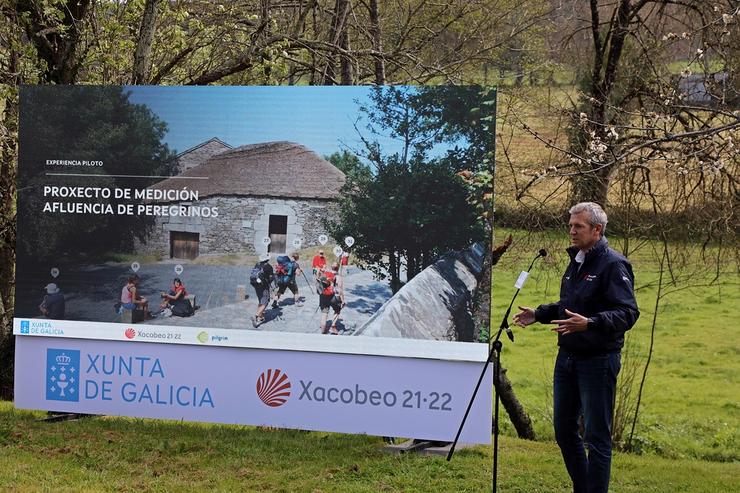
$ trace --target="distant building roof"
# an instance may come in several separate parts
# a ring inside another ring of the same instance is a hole
[[[679,90],[686,95],[684,101],[689,103],[709,105],[723,103],[723,97],[728,79],[728,72],[719,72],[712,74],[694,74],[683,77],[679,80]]]
[[[214,138],[209,139],[183,151],[177,154],[178,159],[182,156],[198,149],[211,143],[216,143],[221,145],[228,149],[232,149],[233,147],[227,143],[222,141],[216,137],[212,137]]]
[[[339,191],[346,179],[344,174],[332,164],[304,146],[293,142],[280,141],[246,145],[214,155],[202,164],[189,169],[177,177],[164,180],[149,188],[156,189],[181,189],[186,187],[190,190],[198,190],[200,198],[218,195],[269,196],[275,197],[335,199],[339,196]],[[208,177],[207,181],[194,177]]]

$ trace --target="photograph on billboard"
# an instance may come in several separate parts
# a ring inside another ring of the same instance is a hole
[[[384,87],[276,87],[24,86],[21,92],[18,183],[18,220],[16,318],[21,324],[16,334],[53,334],[54,321],[93,323],[97,334],[112,329],[130,338],[174,327],[203,329],[197,336],[210,338],[212,330],[285,334],[341,340],[371,338],[486,343],[487,337],[473,321],[477,297],[491,283],[485,267],[491,232],[486,203],[476,202],[472,177],[493,167],[495,90],[476,86]],[[340,353],[343,342],[330,342]]]

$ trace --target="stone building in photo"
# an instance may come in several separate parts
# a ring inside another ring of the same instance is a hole
[[[137,243],[137,252],[171,258],[192,259],[202,255],[217,255],[243,253],[256,255],[267,251],[274,254],[286,253],[294,250],[293,241],[300,238],[303,247],[316,245],[319,234],[326,233],[322,220],[337,214],[340,191],[345,182],[345,175],[333,165],[306,147],[296,143],[282,141],[247,145],[233,148],[217,139],[212,139],[179,155],[182,173],[151,186],[150,191],[180,190],[198,191],[198,202],[190,202],[163,199],[151,200],[148,204],[168,207],[175,213],[158,217],[146,241]],[[265,245],[265,238],[270,238],[269,245]]]
[[[214,155],[233,149],[233,147],[217,138],[214,137],[182,152],[177,155],[178,166],[177,169],[177,175],[181,174],[189,169],[201,164]]]

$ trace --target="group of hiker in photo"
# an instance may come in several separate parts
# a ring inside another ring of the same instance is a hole
[[[349,252],[335,251],[337,258],[333,263],[329,261],[322,248],[311,259],[311,272],[309,276],[299,265],[300,255],[297,251],[289,255],[277,255],[274,267],[271,263],[271,253],[263,253],[249,273],[249,282],[254,288],[258,305],[256,313],[250,318],[254,329],[266,322],[265,312],[270,308],[278,310],[283,306],[303,307],[306,299],[299,290],[299,282],[305,282],[308,292],[315,292],[318,297],[318,305],[314,314],[321,311],[319,333],[337,335],[341,332],[337,326],[342,310],[346,304],[345,298],[343,269],[349,263]],[[169,288],[159,292],[159,305],[152,301],[151,296],[143,294],[140,285],[143,279],[135,272],[140,267],[135,261],[132,265],[134,272],[127,275],[114,304],[114,309],[117,319],[126,320],[130,323],[170,317],[190,317],[199,308],[195,303],[194,296],[187,291],[181,277],[174,278]],[[65,319],[65,297],[56,283],[51,283],[44,288],[46,293],[38,308],[40,316],[51,319]],[[292,303],[281,303],[281,299],[289,290],[292,295]],[[178,265],[174,271],[180,275],[182,268]]]
[[[348,256],[346,252],[340,256],[340,260],[329,265],[322,248],[313,258],[311,262],[313,283],[309,279],[298,262],[300,257],[298,253],[277,256],[275,268],[270,264],[271,255],[267,253],[262,254],[250,273],[250,284],[254,287],[258,304],[257,310],[251,321],[255,329],[265,322],[265,312],[272,299],[272,309],[279,309],[281,298],[288,289],[293,294],[294,306],[303,307],[305,298],[300,295],[297,280],[301,275],[309,288],[313,285],[319,298],[318,310],[322,311],[319,329],[321,334],[339,335],[337,326],[342,308],[346,305],[344,291],[344,285],[341,268],[348,264]],[[330,309],[333,313],[330,324],[327,328]]]

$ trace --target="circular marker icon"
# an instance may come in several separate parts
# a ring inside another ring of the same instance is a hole
[[[339,246],[338,245],[334,247],[333,251],[334,255],[338,257],[342,255],[343,251],[343,249]]]
[[[302,240],[299,238],[295,238],[292,243],[293,247],[297,249],[301,247],[302,243]]]
[[[140,270],[140,265],[138,262],[134,262],[131,264],[131,268],[133,272],[138,272],[139,268]]]
[[[346,246],[351,248],[354,244],[355,243],[355,239],[351,236],[347,236],[344,240]]]
[[[319,234],[318,240],[321,245],[325,245],[328,241],[328,239],[327,235],[323,234],[321,234],[320,236]]]
[[[178,264],[173,268],[177,276],[181,275],[184,270],[183,266],[179,264]]]
[[[262,244],[264,245],[268,245],[272,242],[271,241],[270,237],[264,237],[262,240]]]
[[[53,268],[52,268],[50,273],[53,278],[57,278],[60,273],[59,269],[55,267]]]

